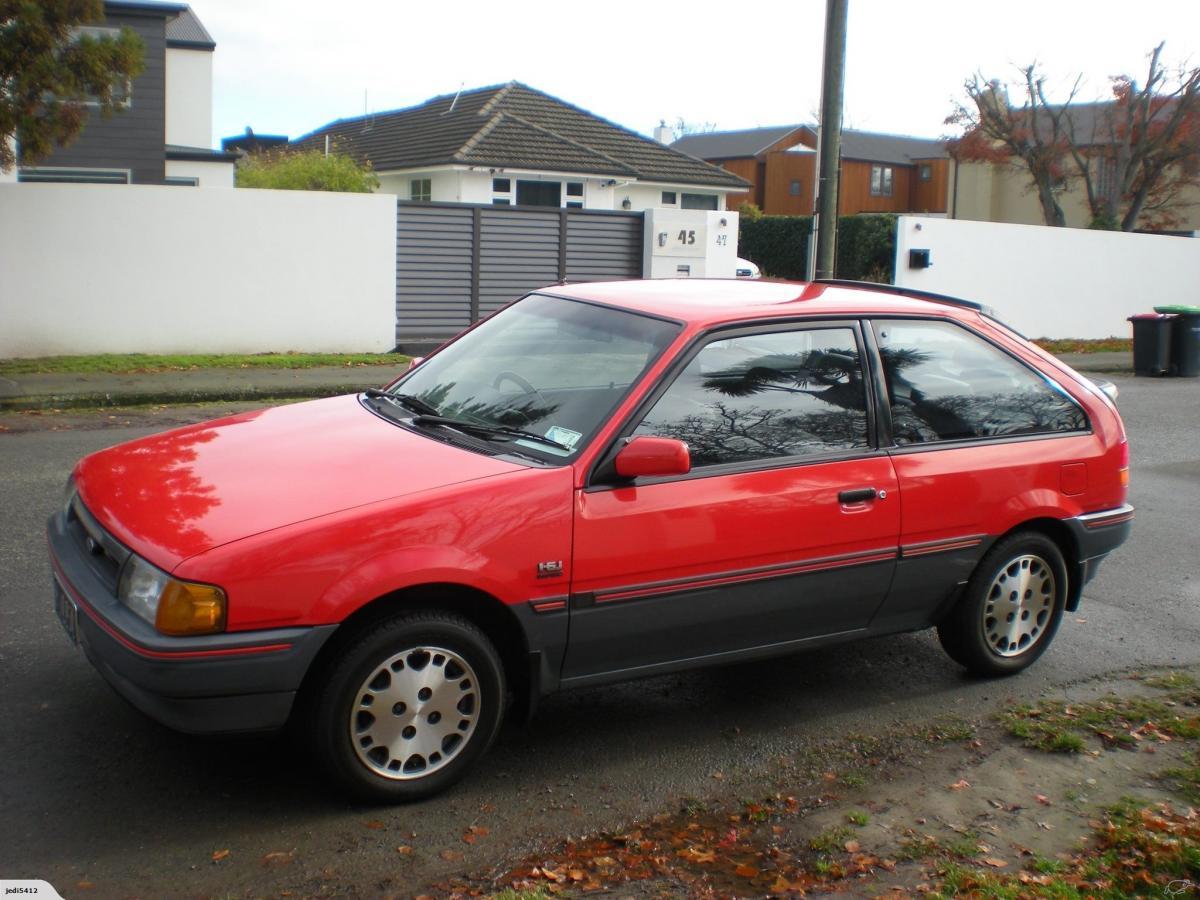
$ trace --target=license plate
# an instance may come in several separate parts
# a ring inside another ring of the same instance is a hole
[[[54,605],[57,616],[65,632],[73,644],[78,644],[78,607],[66,594],[56,581],[54,585]]]

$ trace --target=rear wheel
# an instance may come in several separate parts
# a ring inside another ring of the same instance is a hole
[[[494,646],[475,625],[457,616],[430,611],[396,615],[365,630],[345,646],[315,690],[308,723],[318,759],[329,773],[355,795],[368,800],[398,802],[420,799],[441,791],[459,779],[488,748],[498,732],[505,693],[503,670]]]
[[[938,627],[939,638],[946,652],[955,660],[976,674],[990,676],[1014,674],[1032,664],[1049,646],[1060,623],[1067,593],[1068,577],[1062,553],[1052,540],[1039,532],[1025,531],[1005,537],[987,553],[970,578],[964,596]]]

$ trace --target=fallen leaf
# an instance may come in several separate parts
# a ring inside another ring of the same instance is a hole
[[[715,862],[716,854],[714,850],[701,850],[693,846],[690,846],[682,850],[678,851],[677,855],[682,858],[698,863],[710,863]]]
[[[970,783],[964,778],[960,778],[958,781],[952,784],[948,785],[948,788],[956,791],[965,789],[970,787]]]
[[[845,851],[849,853],[858,853],[861,848],[860,842],[856,840],[850,840],[845,842],[844,847]]]
[[[263,866],[276,866],[289,864],[292,860],[294,851],[276,851],[265,854],[260,861]]]
[[[364,823],[366,828],[374,830],[381,830],[385,828],[384,822],[377,820],[371,820]]]
[[[95,884],[90,881],[80,881],[77,883],[77,887],[82,890],[90,890],[95,888]]]
[[[1004,860],[996,858],[985,858],[981,861],[986,865],[996,868],[1002,868],[1007,867],[1008,863]]]
[[[463,852],[447,849],[442,851],[438,854],[444,861],[459,861],[463,859]]]
[[[735,869],[735,874],[745,878],[752,879],[758,876],[759,870],[755,867],[748,864],[740,864]]]
[[[406,845],[401,845],[396,848],[396,852],[402,855],[411,855],[413,852],[413,847]]]
[[[218,862],[224,859],[230,855],[230,849],[222,849],[213,852],[211,858],[213,862]]]
[[[1036,801],[1040,804],[1048,806],[1053,805],[1046,795],[1040,794],[1036,794],[1035,797]]]

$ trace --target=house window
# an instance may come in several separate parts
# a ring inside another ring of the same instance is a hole
[[[562,207],[562,183],[555,181],[530,181],[518,180],[516,187],[516,203],[521,206]]]
[[[789,193],[792,196],[799,196],[801,193],[801,180],[790,180]]]
[[[932,179],[932,166],[929,164],[921,164],[919,167],[919,180],[926,183]]]
[[[582,197],[584,193],[584,186],[582,182],[568,182],[566,185],[566,194],[570,197]]]
[[[508,198],[493,198],[492,204],[498,206],[510,206],[512,201]]]
[[[872,166],[871,174],[870,195],[888,197],[892,196],[893,182],[893,167],[877,164]]]
[[[109,184],[131,184],[130,170],[74,168],[40,167],[38,168],[23,168],[18,173],[18,182],[45,183],[86,183]]]
[[[671,191],[663,191],[661,195],[661,201],[662,205],[676,205],[677,201],[677,192]]]
[[[494,193],[507,194],[511,193],[511,180],[508,178],[492,178],[492,189]]]
[[[86,25],[70,28],[70,40],[75,42],[84,37],[96,40],[105,39],[116,41],[121,36],[121,29],[108,27]],[[113,84],[112,95],[114,105],[119,108],[129,108],[132,104],[132,82],[128,79],[124,79]],[[82,101],[85,106],[100,107],[99,98],[92,96],[86,96]]]
[[[1096,158],[1096,192],[1098,197],[1105,199],[1110,199],[1116,190],[1116,162],[1113,158]]]
[[[414,201],[427,202],[431,201],[431,178],[418,178],[410,180],[410,199]]]
[[[171,176],[165,177],[165,184],[169,186],[190,186],[194,187],[199,186],[199,177]]]
[[[718,197],[713,194],[701,194],[683,193],[681,197],[681,209],[713,210],[714,211],[718,209]]]

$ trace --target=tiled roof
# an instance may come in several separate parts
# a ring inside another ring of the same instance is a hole
[[[179,14],[172,18],[168,18],[165,26],[167,43],[168,47],[177,47],[213,50],[216,46],[215,42],[190,7],[185,7]]]
[[[794,124],[740,131],[718,132],[685,136],[671,146],[704,159],[720,159],[757,156],[775,143],[799,130],[805,131],[812,135],[815,144],[816,125]],[[846,159],[911,165],[914,160],[945,157],[947,153],[943,141],[939,140],[843,129],[842,134],[842,157]]]
[[[745,158],[755,156],[795,131],[802,126],[794,125],[785,125],[734,131],[697,133],[682,137],[671,144],[673,148],[703,159]]]
[[[371,162],[379,172],[447,164],[478,165],[595,174],[657,182],[743,189],[749,184],[737,176],[520,83],[512,83],[436,97],[419,106],[334,122],[292,142],[303,147],[322,146],[327,135],[345,151]]]

